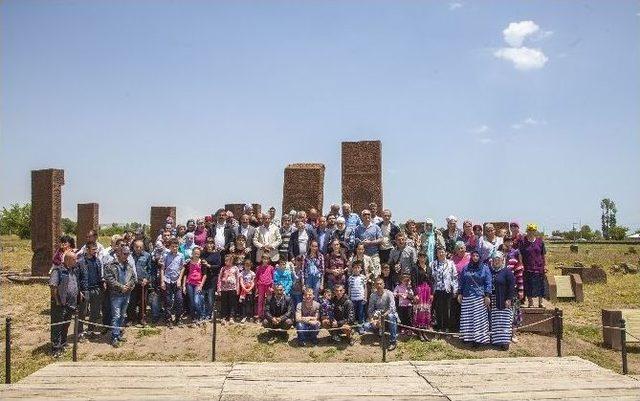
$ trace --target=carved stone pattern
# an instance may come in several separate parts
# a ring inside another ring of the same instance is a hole
[[[31,215],[31,244],[33,253],[32,260],[32,276],[46,276],[52,264],[52,260],[56,247],[56,243],[61,234],[61,188],[64,183],[64,170],[56,169],[46,169],[31,171],[32,188]]]
[[[368,208],[369,202],[377,202],[379,212],[383,209],[382,164],[381,141],[361,141],[359,142],[342,142],[342,202],[350,203],[354,212],[359,213],[364,209]]]
[[[324,193],[324,178],[325,168],[324,164],[310,163],[289,164],[285,169],[284,174],[283,191],[282,214],[287,213],[293,209],[297,211],[303,210],[307,211],[313,207],[322,213]]]
[[[176,207],[172,206],[152,206],[150,213],[150,233],[151,237],[155,242],[155,238],[159,235],[161,231],[165,226],[166,218],[170,215],[176,222]]]
[[[85,243],[87,233],[91,230],[99,230],[99,203],[86,203],[84,204],[77,204],[77,228],[76,232],[78,249]]]

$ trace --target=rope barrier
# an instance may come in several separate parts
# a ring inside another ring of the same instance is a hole
[[[282,332],[287,332],[291,331],[300,332],[317,332],[323,329],[329,331],[330,333],[333,331],[341,331],[347,328],[353,329],[359,327],[363,327],[363,324],[355,324],[353,325],[345,325],[338,327],[329,327],[331,328],[320,327],[317,329],[303,329],[299,330],[294,327],[287,329],[277,328],[273,328],[261,326],[262,329],[267,331]]]
[[[54,326],[63,325],[69,323],[70,323],[74,320],[65,320],[67,321],[63,321],[49,324],[49,326],[53,327]]]

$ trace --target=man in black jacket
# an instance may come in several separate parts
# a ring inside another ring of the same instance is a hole
[[[267,303],[265,310],[265,317],[262,323],[265,328],[288,330],[293,326],[293,309],[291,300],[284,292],[284,287],[280,284],[276,284],[274,288],[274,293]],[[288,338],[288,333],[285,331],[280,335],[284,338]]]
[[[299,218],[296,221],[296,226],[297,230],[291,234],[289,242],[289,254],[290,260],[294,260],[298,255],[307,255],[311,241],[316,239],[316,235],[314,231],[306,226],[305,221]]]
[[[342,341],[339,334],[341,330],[349,344],[353,345],[352,329],[351,325],[355,322],[353,303],[346,294],[345,287],[341,284],[337,284],[334,288],[334,297],[332,301],[333,313],[333,317],[322,322],[324,327],[330,330],[331,337],[333,341],[338,342]]]
[[[223,255],[229,251],[229,247],[234,243],[235,237],[235,229],[231,226],[227,224],[227,212],[223,209],[219,209],[216,213],[216,221],[211,226],[208,231],[208,237],[214,238],[215,250]]]

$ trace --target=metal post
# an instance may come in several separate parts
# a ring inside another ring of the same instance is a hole
[[[626,323],[625,319],[620,319],[620,329],[621,345],[622,365],[622,369],[624,375],[628,374],[627,354],[626,335]]]
[[[73,362],[77,362],[77,352],[78,344],[79,328],[78,313],[76,312],[73,319],[74,321],[74,326],[73,330],[74,332],[74,336],[72,352],[72,358]]]
[[[11,317],[6,317],[5,334],[5,384],[11,384]]]
[[[563,321],[562,312],[559,308],[555,308],[554,313],[554,332],[556,336],[556,342],[557,356],[560,357],[562,356],[562,345],[561,341],[563,334]]]
[[[212,311],[212,326],[213,324],[212,331],[212,356],[211,358],[212,362],[216,362],[216,336],[217,332],[216,313],[215,306]]]
[[[386,321],[384,315],[381,317],[380,328],[381,343],[382,353],[382,362],[386,362],[387,360],[386,355],[387,351],[386,340],[386,333],[385,335],[386,327]]]

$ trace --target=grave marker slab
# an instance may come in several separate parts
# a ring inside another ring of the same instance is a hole
[[[285,168],[284,175],[282,213],[287,213],[293,210],[299,211],[302,210],[307,211],[313,207],[322,213],[324,193],[324,181],[325,165],[316,163],[298,163],[289,165]]]
[[[363,209],[367,209],[370,202],[377,202],[379,212],[384,209],[383,204],[382,169],[382,154],[380,141],[361,141],[357,142],[342,142],[342,201],[351,204],[353,212],[360,213]]]
[[[31,205],[31,246],[33,251],[31,272],[33,276],[43,276],[47,275],[52,264],[52,259],[56,249],[56,243],[61,234],[61,191],[64,184],[64,170],[58,169],[45,169],[43,170],[32,170],[31,175],[31,192],[32,196]]]
[[[84,204],[77,204],[77,228],[76,232],[77,242],[77,247],[80,248],[85,244],[87,233],[91,230],[99,230],[99,207],[98,203],[86,203]]]

